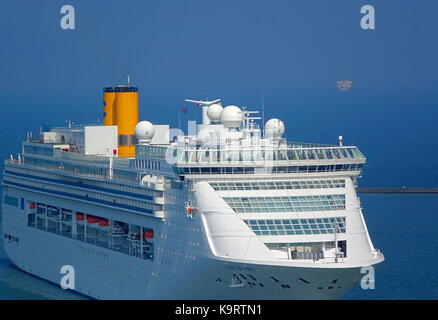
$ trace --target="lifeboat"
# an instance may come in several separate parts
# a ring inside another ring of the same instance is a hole
[[[87,218],[87,222],[92,224],[95,223],[99,223],[103,220],[101,219],[96,217],[90,216],[88,217]]]
[[[76,216],[76,220],[81,221],[83,221],[85,217],[84,218],[84,214],[80,213],[77,213]]]
[[[35,209],[36,208],[36,204],[34,203],[30,203],[29,206],[30,209]]]
[[[109,224],[108,220],[104,219],[105,220],[101,220],[99,223],[99,226],[103,227],[107,227]]]
[[[143,238],[146,239],[154,238],[154,234],[153,230],[147,230],[149,231],[145,231],[143,234]]]

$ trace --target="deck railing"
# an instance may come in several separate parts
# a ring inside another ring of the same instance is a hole
[[[257,164],[269,162],[282,164],[291,163],[310,163],[315,164],[324,163],[328,164],[335,163],[365,163],[365,158],[358,148],[353,146],[337,147],[295,147],[286,146],[277,148],[264,147],[218,148],[189,148],[185,149],[181,148],[169,148],[166,153],[166,159],[179,165],[184,164],[215,164],[234,163]]]

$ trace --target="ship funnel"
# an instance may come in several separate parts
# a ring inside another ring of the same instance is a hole
[[[104,125],[109,126],[115,125],[118,126],[118,153],[119,157],[135,157],[135,145],[137,142],[135,135],[135,127],[138,122],[138,88],[129,86],[104,87]]]

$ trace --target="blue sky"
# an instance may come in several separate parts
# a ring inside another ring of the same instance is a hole
[[[408,152],[420,152],[412,146],[423,140],[425,156],[427,145],[435,142],[437,113],[438,62],[437,21],[438,2],[430,0],[417,1],[381,0],[235,1],[188,0],[182,1],[114,1],[110,0],[78,1],[20,1],[2,0],[0,4],[0,96],[2,115],[0,125],[8,135],[1,134],[2,155],[17,149],[27,130],[37,130],[42,123],[61,123],[70,116],[75,122],[94,122],[101,114],[102,87],[125,82],[125,74],[130,73],[133,85],[140,87],[141,119],[177,124],[177,115],[186,98],[203,98],[207,92],[214,98],[224,98],[224,103],[259,107],[260,91],[264,92],[267,117],[277,116],[285,120],[288,139],[334,143],[338,134],[343,134],[347,143],[356,143],[378,163],[384,163],[382,148],[393,148],[394,152],[408,146]],[[363,31],[360,27],[360,7],[367,4],[374,5],[376,12],[376,30]],[[76,30],[60,29],[60,8],[66,4],[74,5],[76,12]],[[355,81],[352,91],[341,93],[336,88],[336,81],[344,79]],[[188,116],[194,120],[199,116],[191,109]]]

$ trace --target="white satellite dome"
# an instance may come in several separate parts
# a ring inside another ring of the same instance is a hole
[[[240,126],[242,121],[243,121],[243,115],[242,111],[239,107],[232,105],[231,105],[224,108],[221,114],[221,121],[224,126],[228,128],[236,128]]]
[[[268,137],[272,137],[275,138],[280,137],[284,134],[285,130],[285,126],[282,120],[275,118],[268,120],[265,124],[265,133]]]
[[[207,110],[207,115],[209,119],[213,122],[217,122],[221,120],[221,116],[223,109],[223,107],[219,104],[213,104],[209,106]]]
[[[135,127],[135,135],[139,142],[140,141],[150,141],[154,135],[155,133],[155,127],[151,122],[147,121],[140,121]]]

